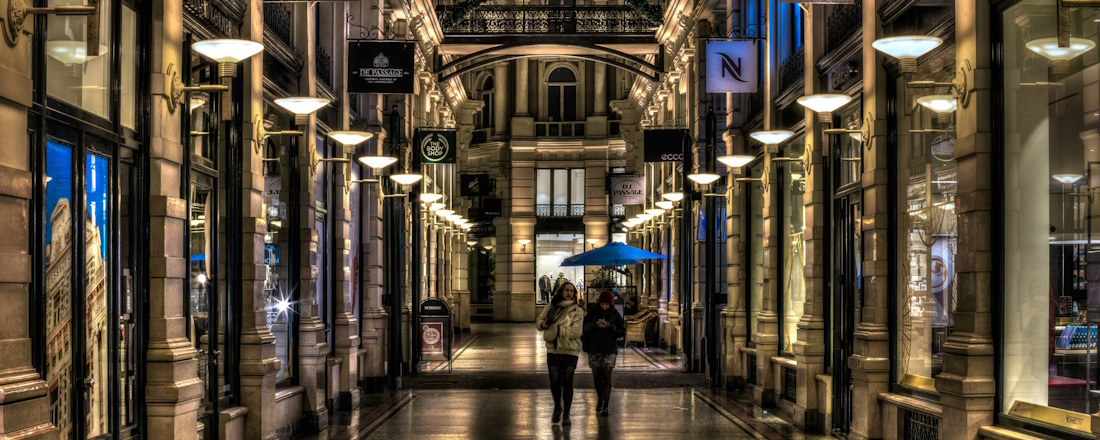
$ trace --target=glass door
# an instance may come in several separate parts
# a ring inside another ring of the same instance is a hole
[[[858,191],[834,199],[834,217],[833,234],[834,243],[832,292],[833,344],[833,377],[834,383],[833,426],[834,432],[848,432],[850,428],[852,397],[852,375],[847,363],[854,350],[854,332],[860,320],[861,296],[861,209]]]

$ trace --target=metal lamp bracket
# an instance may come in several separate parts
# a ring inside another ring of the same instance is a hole
[[[8,0],[8,8],[6,16],[3,18],[5,39],[11,47],[15,47],[18,43],[20,37],[24,30],[24,23],[28,15],[37,14],[48,14],[72,16],[87,15],[93,16],[89,21],[98,22],[99,9],[97,0],[91,0],[91,5],[66,5],[43,8],[28,6],[27,0]],[[98,35],[89,37],[89,45],[95,45],[98,49]]]
[[[170,63],[165,72],[165,89],[169,110],[172,114],[183,101],[184,94],[188,92],[225,92],[229,90],[229,87],[225,85],[214,85],[184,86],[179,72],[174,65],[174,63]]]
[[[256,148],[255,146],[256,153],[260,153],[261,149],[261,145],[265,142],[268,137],[273,136],[297,136],[304,135],[304,132],[297,130],[285,130],[272,132],[268,132],[263,126],[263,118],[258,114],[254,123],[254,138],[256,142]]]

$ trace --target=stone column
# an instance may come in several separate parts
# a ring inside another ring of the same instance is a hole
[[[797,324],[797,340],[793,347],[797,368],[796,373],[798,386],[794,417],[796,425],[809,432],[821,432],[825,430],[825,407],[820,409],[816,376],[825,372],[824,365],[826,352],[824,311],[825,299],[825,260],[828,228],[825,213],[831,194],[823,154],[826,145],[822,133],[823,125],[815,112],[806,108],[806,136],[803,160],[806,183],[803,201],[805,207],[804,226],[805,253],[804,258],[805,295],[804,312]],[[823,7],[811,8],[805,22],[804,63],[807,72],[814,72],[815,61],[825,54],[825,16]],[[827,88],[818,75],[808,75],[805,85],[805,94],[825,93]]]
[[[746,295],[748,287],[743,283],[744,273],[748,265],[745,260],[747,248],[745,244],[749,238],[742,235],[744,230],[745,222],[743,215],[752,215],[743,211],[745,200],[751,189],[752,182],[740,183],[733,180],[743,175],[733,174],[739,170],[731,169],[730,177],[727,181],[726,195],[727,231],[725,252],[727,260],[726,275],[727,283],[724,287],[727,293],[727,306],[724,312],[726,321],[726,331],[723,338],[720,342],[724,344],[724,354],[725,378],[727,388],[740,389],[745,385],[745,372],[740,353],[740,349],[747,346],[747,326]],[[723,136],[727,154],[747,154],[746,141],[738,129],[728,129]],[[747,174],[748,168],[744,167],[742,173]]]
[[[352,295],[356,294],[352,277],[352,267],[351,242],[358,239],[353,228],[350,206],[350,189],[346,185],[345,173],[350,173],[351,164],[337,164],[332,167],[333,177],[332,204],[329,209],[332,214],[333,227],[332,254],[336,261],[331,300],[335,302],[333,323],[335,354],[341,363],[339,379],[339,391],[337,406],[338,410],[349,410],[358,406],[360,394],[357,384],[359,378],[358,365],[360,345],[360,339],[354,304],[359,301],[352,301]]]
[[[977,439],[980,426],[992,425],[996,385],[994,379],[994,346],[992,334],[993,290],[990,286],[994,269],[992,224],[994,216],[999,215],[994,209],[992,188],[1002,182],[994,182],[992,116],[993,112],[992,67],[990,44],[994,17],[988,0],[956,0],[956,72],[968,64],[973,66],[972,82],[968,82],[970,97],[969,102],[961,98],[956,114],[957,138],[955,145],[955,157],[959,171],[957,204],[959,238],[956,265],[958,281],[957,305],[954,315],[954,329],[945,341],[943,372],[935,378],[943,410],[941,425],[952,428],[941,431],[941,437],[948,440]]]
[[[512,138],[530,138],[534,136],[534,117],[529,114],[529,92],[528,88],[529,80],[529,59],[520,59],[516,61],[516,78],[515,91],[516,101],[515,106],[516,110],[511,123],[511,130]]]
[[[32,364],[32,342],[28,318],[32,315],[31,288],[35,259],[31,252],[31,222],[34,217],[31,208],[35,177],[31,165],[31,146],[25,129],[28,125],[28,110],[32,105],[31,54],[33,19],[29,18],[15,45],[0,44],[0,120],[13,129],[0,131],[0,224],[3,232],[0,236],[0,259],[5,262],[0,268],[0,320],[0,352],[5,353],[0,359],[0,437],[17,439],[30,438],[57,439],[60,431],[51,423],[49,388]],[[157,413],[164,414],[167,407],[181,415],[164,419],[168,426],[163,432],[172,435],[185,419],[191,421],[191,437],[179,429],[181,438],[195,438],[194,424],[197,394],[192,385],[194,349],[187,353],[188,343],[181,341],[178,356],[166,355],[166,365],[179,365],[180,372],[159,379],[165,386],[180,389],[182,395],[158,399],[147,398],[150,422],[154,420],[154,405]],[[150,306],[151,322],[163,322],[165,315],[181,316],[179,303],[172,307],[159,307]],[[164,98],[154,96],[152,107],[164,109]],[[175,288],[176,298],[182,298],[182,281]],[[149,342],[168,339],[153,332]],[[181,33],[175,32],[176,39],[167,39],[178,47]],[[154,26],[153,34],[161,43],[164,38]],[[151,275],[150,288],[156,286]],[[181,330],[174,337],[183,337]],[[152,344],[149,355],[152,363]]]
[[[850,438],[861,439],[883,438],[882,415],[877,397],[880,393],[889,391],[890,376],[889,321],[888,297],[895,293],[888,288],[887,279],[890,265],[897,264],[888,257],[888,236],[893,233],[886,224],[891,208],[887,202],[889,190],[887,120],[887,103],[886,86],[889,78],[882,66],[883,55],[871,46],[872,42],[884,36],[877,11],[887,0],[879,0],[863,7],[863,94],[864,124],[870,123],[871,137],[865,141],[862,172],[862,261],[863,293],[861,320],[855,331],[853,353],[849,361],[853,381],[851,427]]]
[[[237,73],[243,77],[244,89],[242,143],[240,147],[242,174],[240,199],[232,201],[241,203],[242,225],[240,241],[242,252],[240,363],[240,404],[248,410],[245,423],[245,437],[253,439],[274,439],[276,429],[284,424],[278,417],[274,403],[276,375],[280,365],[275,352],[275,339],[266,322],[265,295],[264,236],[266,232],[262,150],[255,146],[263,142],[255,136],[255,122],[263,116],[263,62],[261,56],[254,56],[243,62],[244,68]],[[261,0],[251,0],[245,14],[240,38],[259,42],[263,41],[263,6]],[[231,108],[227,97],[224,109]],[[232,126],[228,121],[222,126]]]
[[[495,116],[494,114],[495,127],[494,134],[506,134],[511,132],[508,128],[509,116],[510,98],[508,80],[509,72],[508,63],[500,63],[494,69],[494,89],[501,92],[494,94]]]
[[[757,332],[753,337],[757,353],[757,372],[754,390],[754,400],[759,405],[767,407],[775,404],[777,395],[774,386],[774,378],[771,357],[779,355],[779,339],[780,311],[778,307],[778,287],[781,265],[779,254],[783,241],[781,225],[778,180],[770,154],[765,154],[763,166],[763,236],[764,253],[763,258],[763,275],[762,306],[757,318]]]

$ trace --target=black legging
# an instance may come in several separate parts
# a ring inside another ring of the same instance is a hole
[[[573,397],[573,385],[574,375],[576,367],[574,366],[549,365],[548,368],[551,385],[551,390],[553,397],[555,408],[562,407],[567,415],[570,409]]]
[[[593,378],[596,391],[598,395],[598,401],[606,403],[609,401],[610,393],[612,387],[611,376],[612,378],[613,367],[604,367],[593,370]]]

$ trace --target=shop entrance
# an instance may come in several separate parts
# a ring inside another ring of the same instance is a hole
[[[833,325],[832,363],[833,367],[833,432],[848,432],[851,420],[852,388],[852,374],[846,362],[853,353],[855,329],[860,320],[861,296],[861,273],[860,269],[861,255],[861,209],[859,189],[856,189],[834,199],[833,210],[833,275],[831,296]]]

